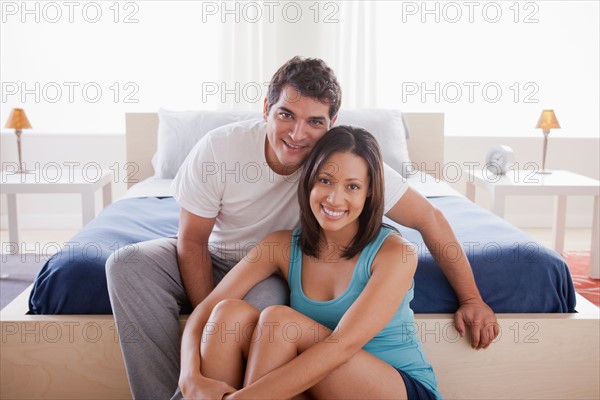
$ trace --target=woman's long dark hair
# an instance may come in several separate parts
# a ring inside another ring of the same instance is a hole
[[[367,244],[374,240],[381,228],[384,209],[384,181],[383,162],[379,146],[374,136],[362,128],[347,126],[336,126],[329,131],[318,142],[304,164],[301,174],[298,191],[298,198],[300,209],[300,218],[301,232],[299,240],[299,244],[302,251],[309,256],[318,257],[321,228],[310,207],[310,193],[317,180],[318,175],[329,159],[334,153],[353,153],[366,161],[368,168],[369,184],[368,195],[363,209],[358,219],[359,223],[358,231],[348,247],[342,253],[342,257],[349,259],[353,257],[365,248]]]

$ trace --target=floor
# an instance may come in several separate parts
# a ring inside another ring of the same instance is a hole
[[[19,240],[21,249],[20,253],[32,253],[47,256],[49,256],[56,252],[63,243],[69,241],[79,230],[19,230]],[[8,230],[0,230],[0,242],[2,245],[0,251],[3,254],[14,254],[13,249],[9,247]]]
[[[68,241],[77,231],[65,230],[54,231],[44,230],[22,230],[20,233],[21,249],[23,253],[33,253],[47,256],[56,251],[58,246],[64,242]],[[565,250],[589,250],[591,242],[591,229],[567,229],[565,236]],[[524,231],[528,233],[543,245],[550,247],[552,239],[552,232],[550,228],[520,228]],[[1,253],[5,254],[11,250],[7,248],[8,236],[8,231],[4,230],[0,230],[0,242],[2,245]]]
[[[591,246],[591,229],[567,229],[565,233],[565,241],[564,250],[584,250],[589,251]],[[552,244],[552,230],[549,228],[519,228],[533,236],[538,242],[550,248]]]

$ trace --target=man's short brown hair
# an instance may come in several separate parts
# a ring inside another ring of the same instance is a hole
[[[278,101],[286,86],[291,86],[303,96],[313,98],[323,103],[329,103],[329,116],[332,120],[337,114],[341,105],[341,89],[333,70],[327,66],[323,60],[315,58],[307,58],[295,56],[280,67],[273,76],[268,89],[267,100],[268,98],[269,108]]]

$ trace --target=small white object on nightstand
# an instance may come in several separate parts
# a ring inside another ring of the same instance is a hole
[[[503,145],[498,145],[491,148],[486,155],[485,162],[487,170],[488,169],[497,175],[502,175],[506,174],[508,170],[513,164],[515,159],[513,150],[509,146]]]

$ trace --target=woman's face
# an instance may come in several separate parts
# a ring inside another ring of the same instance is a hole
[[[317,179],[310,193],[310,206],[313,213],[323,230],[327,231],[358,230],[359,223],[358,218],[362,211],[369,192],[370,183],[368,172],[368,164],[364,159],[352,153],[346,152],[342,153],[338,152],[331,155],[323,165],[317,175]]]

